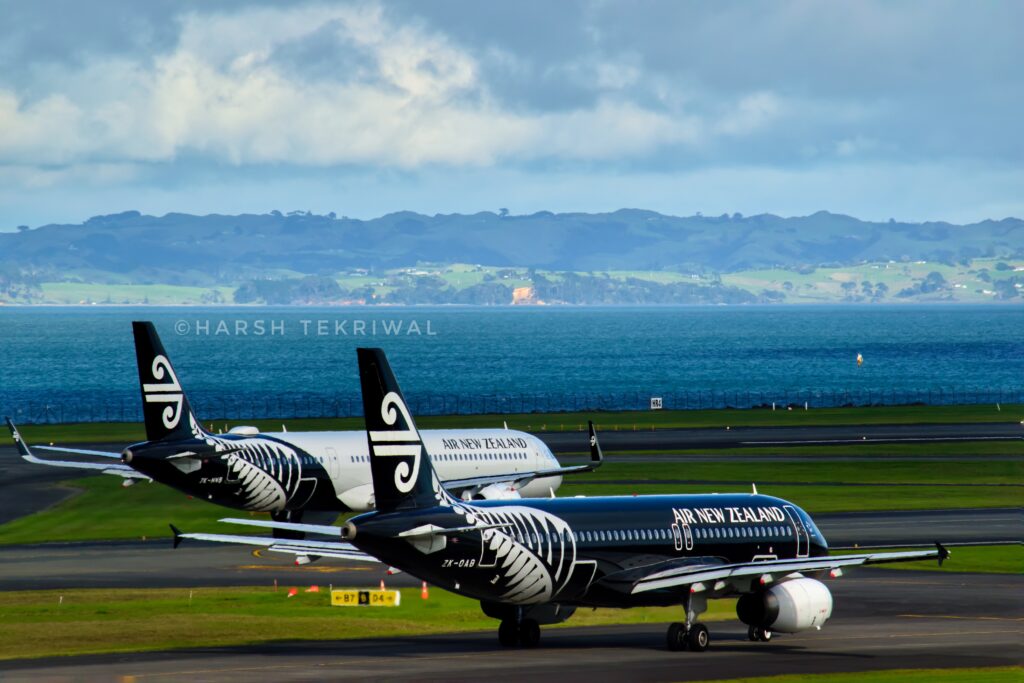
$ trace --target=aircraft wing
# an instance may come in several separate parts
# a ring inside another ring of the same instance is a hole
[[[443,485],[450,491],[457,494],[466,489],[477,489],[494,484],[509,483],[513,489],[519,489],[535,479],[593,471],[603,463],[603,454],[600,447],[592,420],[588,425],[590,441],[591,460],[589,464],[524,472],[516,472],[505,475],[491,475],[476,477],[444,480]]]
[[[635,594],[655,590],[680,588],[700,583],[759,576],[764,584],[791,573],[829,571],[843,567],[922,560],[936,558],[940,564],[949,556],[949,551],[937,542],[934,549],[925,551],[884,552],[775,560],[719,565],[693,565],[653,572],[634,582],[631,592]]]
[[[106,474],[116,475],[131,480],[137,479],[151,481],[151,478],[122,463],[100,463],[41,459],[35,456],[23,439],[11,419],[7,417],[6,421],[20,456],[29,463],[51,466],[96,471]],[[70,449],[60,449],[48,446],[46,450],[61,450],[69,452],[81,452],[93,455],[102,455],[106,457],[119,457],[119,455],[108,454],[100,452],[81,451]]]
[[[174,547],[177,548],[184,539],[211,542],[259,546],[269,551],[300,556],[328,557],[353,561],[370,562],[380,562],[376,558],[355,548],[352,544],[342,542],[314,539],[289,539],[227,534],[195,533],[183,533],[173,525],[169,525],[174,536]],[[324,533],[312,529],[325,528],[320,525],[307,525],[292,523],[280,523],[268,522],[259,526],[306,531],[312,533]],[[250,523],[257,520],[219,520],[234,523]],[[339,532],[339,527],[329,527]]]

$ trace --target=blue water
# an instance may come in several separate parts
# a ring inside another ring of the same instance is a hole
[[[27,421],[138,418],[138,392],[130,320],[154,320],[189,397],[200,414],[245,417],[359,413],[358,384],[354,348],[365,344],[384,347],[410,401],[423,413],[646,407],[650,396],[664,396],[665,407],[746,406],[772,401],[826,404],[1019,400],[1024,383],[1024,307],[923,306],[919,307],[771,307],[597,308],[130,308],[124,307],[0,308],[0,412]],[[385,334],[384,323],[403,325],[400,334]],[[264,334],[256,334],[256,321],[263,321]],[[865,358],[862,368],[854,360],[859,352]]]

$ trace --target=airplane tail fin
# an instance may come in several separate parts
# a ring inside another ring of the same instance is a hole
[[[180,439],[194,438],[203,432],[201,424],[196,419],[160,339],[152,322],[132,322],[147,440]]]
[[[357,352],[376,509],[383,512],[399,509],[436,506],[442,494],[429,458],[396,379],[391,370],[383,350],[374,348],[358,348]]]

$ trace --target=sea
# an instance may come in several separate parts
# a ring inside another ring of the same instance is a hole
[[[1024,306],[843,306],[659,307],[335,307],[0,307],[0,412],[24,423],[140,419],[138,384],[130,321],[153,320],[186,392],[200,416],[237,418],[361,415],[355,349],[363,345],[384,348],[413,410],[421,414],[650,409],[654,398],[664,408],[797,406],[1024,401]]]

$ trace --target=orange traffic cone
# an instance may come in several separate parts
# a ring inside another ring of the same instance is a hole
[[[288,590],[287,597],[290,598],[296,596],[298,592],[297,588],[294,587]]]
[[[317,585],[312,585],[304,592],[311,593],[318,593],[319,591],[319,586]]]
[[[426,581],[422,581],[421,598],[425,600],[429,599],[429,593],[427,583]]]
[[[380,581],[380,591],[382,591],[382,592],[386,590],[385,585],[385,583],[383,577]]]

